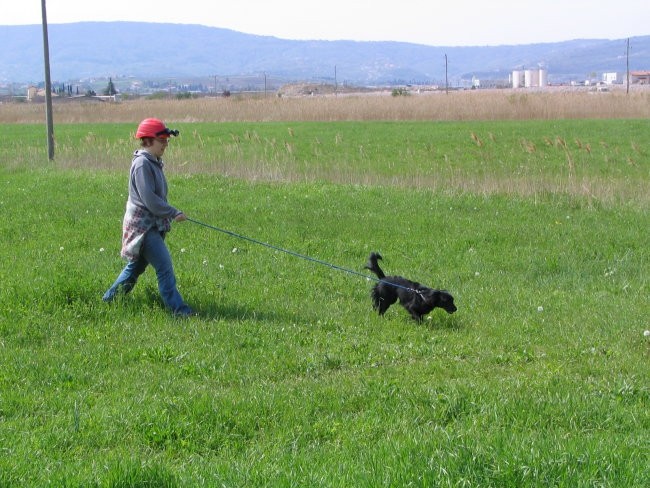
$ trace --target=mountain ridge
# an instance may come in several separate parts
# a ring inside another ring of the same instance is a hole
[[[626,39],[580,39],[550,43],[492,46],[432,46],[395,41],[293,40],[242,33],[228,29],[191,24],[125,22],[84,22],[48,25],[50,53],[51,78],[60,82],[95,77],[135,77],[144,79],[187,78],[268,74],[277,78],[297,81],[330,80],[357,85],[404,83],[441,83],[447,78],[453,85],[475,77],[483,79],[507,79],[512,70],[541,66],[547,69],[550,82],[563,82],[573,79],[584,79],[596,73],[626,71]],[[43,80],[42,28],[40,24],[23,26],[0,26],[0,82],[35,83]],[[631,70],[650,70],[650,36],[630,37],[631,48],[629,59]],[[445,70],[445,55],[449,62]]]

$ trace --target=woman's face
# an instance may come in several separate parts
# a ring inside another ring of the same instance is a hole
[[[151,145],[147,149],[151,154],[158,158],[161,158],[167,147],[170,138],[154,138]]]

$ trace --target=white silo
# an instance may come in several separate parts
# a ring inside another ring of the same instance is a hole
[[[538,83],[540,87],[544,87],[547,86],[548,82],[548,74],[546,69],[540,68],[539,70],[538,79]]]
[[[529,69],[524,71],[524,85],[526,88],[539,86],[539,70],[533,70]]]

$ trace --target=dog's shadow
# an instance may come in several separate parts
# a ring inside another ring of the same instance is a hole
[[[431,330],[442,330],[458,331],[464,329],[464,325],[461,317],[457,314],[452,315],[444,314],[432,314],[422,321],[419,325]]]
[[[430,314],[421,321],[414,321],[408,315],[396,310],[394,314],[386,315],[382,317],[375,316],[369,320],[387,321],[400,327],[421,327],[432,332],[437,331],[449,331],[456,332],[465,329],[466,326],[461,315],[455,314],[452,315],[440,312]]]

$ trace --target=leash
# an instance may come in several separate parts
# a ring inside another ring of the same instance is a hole
[[[208,224],[199,221],[186,216],[186,220],[206,228],[223,233],[236,238],[240,239],[291,255],[298,258],[315,263],[326,266],[330,268],[350,274],[359,276],[379,283],[384,283],[399,288],[414,292],[421,296],[421,292],[417,290],[371,276],[349,269],[339,266],[308,256],[289,250],[249,237],[224,229]]]

